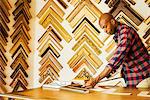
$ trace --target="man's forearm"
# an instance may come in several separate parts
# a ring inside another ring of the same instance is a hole
[[[106,67],[101,73],[101,74],[96,77],[95,80],[97,82],[98,82],[105,77],[110,73],[112,69],[110,67]]]

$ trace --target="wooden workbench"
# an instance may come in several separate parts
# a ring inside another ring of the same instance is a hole
[[[122,93],[132,93],[132,95],[120,95],[108,94],[101,92],[94,91],[90,91],[90,93],[86,94],[84,94],[73,92],[62,90],[56,90],[58,91],[54,90],[44,89],[40,88],[28,90],[22,92],[10,93],[2,95],[2,93],[0,96],[3,96],[5,98],[18,98],[17,100],[23,98],[21,99],[26,99],[45,100],[45,99],[52,100],[150,100],[150,97],[145,97],[137,96],[137,94],[138,94],[142,91],[150,91],[149,89],[143,89],[127,88],[121,88],[117,87],[115,92]],[[150,95],[150,92],[149,93],[148,95]]]

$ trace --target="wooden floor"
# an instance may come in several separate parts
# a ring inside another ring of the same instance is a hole
[[[0,94],[3,98],[16,98],[16,100],[24,99],[33,100],[33,99],[36,100],[46,100],[44,99],[49,100],[150,100],[150,97],[145,97],[137,96],[137,94],[138,94],[142,91],[149,91],[149,94],[147,95],[150,95],[150,89],[143,89],[127,88],[114,88],[117,90],[113,93],[131,93],[131,95],[123,95],[113,94],[109,94],[101,92],[95,91],[90,91],[90,93],[86,94],[79,93],[73,92],[62,90],[51,90],[39,88],[35,89],[27,90],[26,91],[13,93],[11,94]]]

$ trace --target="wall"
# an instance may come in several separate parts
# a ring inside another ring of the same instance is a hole
[[[125,4],[124,2],[118,4],[117,9],[114,9],[117,4],[118,0],[110,2],[110,0],[44,0],[33,0],[28,4],[32,7],[28,9],[31,14],[32,18],[28,20],[30,29],[28,32],[31,37],[27,46],[30,48],[31,52],[29,52],[28,56],[24,61],[30,66],[25,70],[29,77],[26,77],[23,73],[23,76],[28,83],[28,85],[25,85],[23,79],[22,81],[19,77],[15,78],[10,77],[16,69],[13,69],[9,66],[14,62],[17,55],[13,58],[12,57],[11,49],[16,44],[12,42],[11,36],[17,28],[12,27],[16,21],[14,20],[14,16],[12,13],[16,8],[15,4],[16,0],[9,1],[11,7],[9,11],[10,15],[9,17],[10,21],[7,25],[11,29],[8,32],[7,45],[4,47],[6,51],[5,55],[8,60],[7,64],[3,73],[7,76],[3,78],[7,84],[3,86],[7,91],[7,92],[20,90],[24,89],[21,84],[17,85],[19,78],[23,84],[27,88],[35,88],[47,83],[51,83],[53,80],[68,81],[75,79],[87,79],[91,77],[95,77],[104,69],[112,55],[115,49],[116,45],[112,38],[114,36],[109,36],[100,28],[98,24],[98,20],[102,13],[110,12],[114,15],[116,19],[133,27],[138,33],[146,47],[150,50],[149,45],[150,34],[149,36],[150,23],[149,25],[150,20],[149,13],[150,15],[149,1],[143,0],[126,0],[127,4],[131,5],[127,8],[118,6]],[[9,84],[14,81],[13,85]],[[19,0],[22,1],[28,1],[26,0]],[[121,12],[116,12],[119,10]]]

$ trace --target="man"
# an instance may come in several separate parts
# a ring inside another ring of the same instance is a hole
[[[121,72],[122,76],[125,80],[126,83],[128,87],[141,87],[142,85],[145,87],[150,87],[150,55],[149,55],[147,50],[141,40],[137,33],[130,27],[124,24],[122,24],[116,21],[111,14],[107,13],[103,13],[105,14],[102,14],[99,20],[99,24],[100,26],[107,34],[112,35],[114,34],[114,38],[113,38],[117,44],[117,48],[115,53],[102,73],[95,78],[93,78],[86,82],[85,86],[88,88],[90,87],[94,87],[101,79],[107,76],[112,72],[115,72],[122,64],[122,68]],[[140,81],[144,80],[143,83]],[[143,84],[138,84],[141,82]]]

